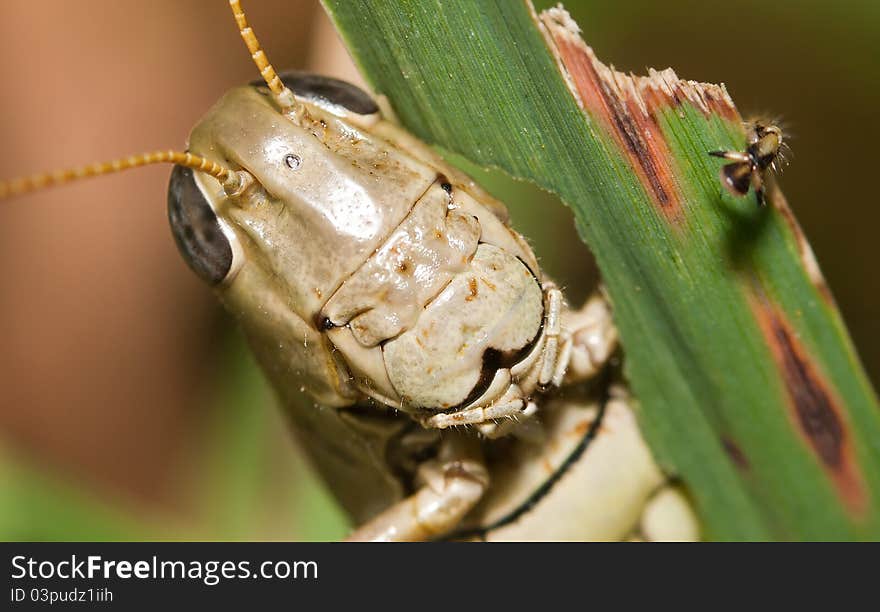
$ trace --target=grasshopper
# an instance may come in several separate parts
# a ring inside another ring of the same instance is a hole
[[[695,539],[699,531],[685,496],[667,482],[641,438],[625,388],[616,383],[608,362],[618,340],[609,305],[598,291],[581,309],[570,309],[558,287],[544,275],[527,241],[509,226],[506,208],[424,144],[386,118],[373,97],[349,83],[309,73],[276,73],[237,0],[228,0],[237,28],[262,78],[227,92],[194,127],[184,151],[164,150],[0,183],[0,198],[156,163],[173,163],[168,192],[168,220],[181,257],[238,320],[257,359],[283,403],[304,448],[344,508],[359,526],[349,539],[376,541],[452,539]]]

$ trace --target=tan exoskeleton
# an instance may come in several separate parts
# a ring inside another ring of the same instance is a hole
[[[570,310],[557,287],[545,278],[527,242],[509,226],[506,209],[422,143],[383,118],[371,96],[342,81],[300,73],[277,76],[247,24],[238,0],[229,0],[240,31],[265,81],[230,90],[192,130],[187,153],[163,152],[0,185],[0,196],[67,180],[154,162],[174,162],[168,197],[170,226],[183,257],[239,320],[260,363],[287,407],[303,444],[349,513],[363,525],[351,539],[390,540],[482,537],[488,539],[619,539],[633,534],[649,498],[665,481],[641,438],[623,390],[610,390],[609,380],[555,399],[549,392],[561,385],[574,385],[597,375],[616,346],[616,334],[606,301],[596,294],[581,310]],[[678,494],[670,494],[658,516],[671,513],[684,532],[642,527],[642,537],[696,537],[687,505]],[[557,513],[573,513],[574,523],[553,519]],[[575,485],[556,487],[564,479]]]

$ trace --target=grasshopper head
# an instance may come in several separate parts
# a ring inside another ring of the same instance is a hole
[[[283,300],[300,317],[312,321],[332,294],[374,251],[407,214],[413,204],[435,180],[435,172],[370,131],[381,120],[376,104],[366,93],[342,81],[295,72],[283,78],[302,110],[294,115],[279,110],[267,88],[259,83],[230,90],[203,118],[190,134],[189,151],[249,178],[231,195],[219,180],[206,174],[175,169],[169,188],[169,219],[182,255],[199,276],[216,285],[235,312],[257,311],[271,283],[276,299]]]

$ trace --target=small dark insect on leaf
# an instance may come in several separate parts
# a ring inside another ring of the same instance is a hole
[[[765,203],[765,192],[766,174],[768,170],[774,170],[783,144],[782,130],[777,125],[766,125],[760,122],[747,123],[748,145],[745,151],[726,151],[722,150],[710,151],[709,155],[732,161],[721,168],[720,177],[722,184],[735,196],[745,196],[751,187],[754,191],[757,204],[762,207]]]

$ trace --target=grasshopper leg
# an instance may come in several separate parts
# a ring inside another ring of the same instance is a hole
[[[488,472],[480,454],[479,447],[474,439],[454,433],[445,439],[437,459],[425,463],[418,469],[417,480],[418,489],[410,496],[393,505],[357,529],[348,537],[346,541],[422,541],[436,539],[454,530],[463,518],[482,498],[489,485]]]
[[[667,483],[655,493],[643,509],[638,530],[633,539],[653,542],[660,541],[700,541],[700,526],[692,505],[679,486]]]
[[[597,291],[590,297],[582,308],[578,310],[562,309],[559,317],[561,322],[560,345],[558,356],[549,382],[556,386],[584,381],[595,376],[603,367],[617,346],[618,334],[613,322],[610,306],[604,297]]]

